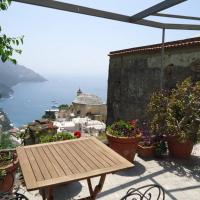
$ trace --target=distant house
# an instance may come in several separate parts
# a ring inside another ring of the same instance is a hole
[[[88,116],[89,117],[92,119],[97,119],[101,121],[105,121],[106,120],[107,112],[107,107],[105,103],[104,104],[100,97],[96,96],[96,95],[84,93],[79,89],[77,92],[77,95],[73,102],[72,101],[73,107],[73,111],[75,115],[82,117]]]

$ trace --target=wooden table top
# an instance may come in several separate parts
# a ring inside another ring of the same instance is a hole
[[[27,190],[32,190],[56,185],[73,181],[76,181],[101,175],[106,174],[117,171],[123,169],[128,168],[134,165],[125,159],[101,142],[93,137],[89,137],[91,138],[87,138],[48,143],[26,146],[17,148],[17,152],[19,161],[26,184]]]

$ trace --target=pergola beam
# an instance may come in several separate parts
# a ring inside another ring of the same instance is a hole
[[[150,27],[163,29],[163,28],[168,29],[172,29],[191,30],[200,30],[200,25],[184,24],[168,24],[152,21],[150,20],[142,19],[136,22],[131,21],[131,17],[126,15],[119,14],[105,11],[95,9],[77,5],[61,2],[50,0],[14,0],[12,1],[23,3],[39,6],[61,10],[76,13],[83,14],[91,16],[114,20],[123,22],[135,24],[142,25]],[[187,0],[167,0],[165,1],[160,3],[163,10],[164,5],[168,7],[172,5],[174,5]],[[156,4],[156,8],[160,4]]]
[[[91,16],[104,18],[118,21],[130,23],[134,23],[132,22],[130,22],[130,16],[123,15],[115,13],[99,10],[82,6],[61,2],[50,0],[14,0],[12,1],[23,3],[40,6],[60,10],[76,13],[83,14]],[[140,22],[136,22],[135,24],[147,26],[157,28],[163,28],[163,24],[158,22],[156,22],[149,20],[141,20]]]
[[[164,23],[164,28],[166,29],[170,29],[185,30],[200,30],[200,25],[192,24],[174,24],[166,23],[165,25]]]
[[[176,18],[180,19],[195,20],[200,20],[200,17],[194,17],[190,16],[178,15],[171,14],[161,13],[158,13],[154,14],[151,15],[155,16],[163,17]]]
[[[154,14],[171,7],[186,1],[188,0],[166,0],[164,1],[159,3],[153,6],[138,13],[132,16],[130,20],[132,22],[137,22],[144,18]]]

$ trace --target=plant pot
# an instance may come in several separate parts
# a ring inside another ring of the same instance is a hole
[[[141,136],[137,137],[116,137],[107,133],[106,134],[109,144],[110,148],[111,148],[122,156],[126,159],[131,162],[133,162],[135,155],[137,150],[138,144],[141,138]]]
[[[137,150],[138,156],[142,157],[143,158],[150,158],[154,156],[155,148],[155,146],[151,145],[153,146],[145,146],[142,144],[138,144],[138,146]]]
[[[0,178],[0,192],[12,192],[13,188],[13,186],[15,175],[17,169],[19,164],[18,159],[16,153],[14,153],[14,157],[12,162],[11,163],[4,166],[2,166],[1,165],[0,170],[5,170],[6,174],[5,176],[1,177]]]
[[[168,136],[167,138],[169,154],[174,157],[179,158],[188,158],[191,154],[193,148],[193,144],[192,141],[188,140],[185,142],[180,142],[176,136]]]

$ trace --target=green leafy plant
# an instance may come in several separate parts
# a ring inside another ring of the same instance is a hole
[[[141,135],[141,131],[140,130],[137,126],[137,120],[127,121],[122,120],[115,122],[110,126],[108,126],[107,131],[110,132],[108,133],[117,137],[136,137]]]
[[[3,132],[5,133],[0,133],[0,149],[9,149],[14,148],[14,146],[11,140],[10,135],[10,134]]]
[[[18,46],[23,43],[24,36],[20,37],[9,37],[5,34],[2,33],[2,29],[0,25],[0,55],[2,62],[10,61],[14,63],[15,64],[17,63],[16,59],[13,58],[13,54],[16,53],[20,54],[23,52],[20,49],[16,48]],[[11,0],[0,0],[0,11],[2,11],[7,10],[11,3]]]
[[[153,94],[147,107],[147,111],[149,115],[149,119],[150,129],[152,133],[158,136],[167,135],[173,135],[177,136],[179,140],[183,142],[189,139],[194,143],[200,142],[200,81],[196,82],[192,82],[191,78],[187,78],[181,83],[176,86],[170,93],[161,91]]]
[[[172,90],[172,92],[169,98],[167,109],[167,127],[168,133],[172,135],[176,135],[180,141],[182,141],[191,140],[194,144],[198,142],[200,142],[200,81],[193,83],[191,79],[192,78],[188,78],[181,83],[182,84],[177,84],[176,88]]]
[[[76,138],[69,133],[67,132],[61,132],[63,133],[59,133],[53,136],[45,135],[47,136],[41,136],[40,139],[40,143],[44,143],[51,142],[59,141],[68,140],[74,139]]]
[[[151,134],[157,135],[161,135],[165,134],[167,129],[166,130],[167,125],[166,121],[167,115],[167,105],[169,100],[168,97],[168,92],[163,90],[161,91],[159,91],[152,94],[149,104],[147,106],[147,110],[149,121],[148,125],[150,130]]]
[[[68,110],[69,109],[69,105],[67,104],[62,104],[59,106],[59,110]]]

